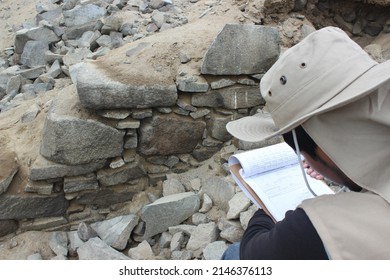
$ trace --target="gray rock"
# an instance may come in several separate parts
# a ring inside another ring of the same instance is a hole
[[[138,147],[138,139],[137,135],[133,135],[135,136],[130,136],[125,138],[124,148],[127,149],[134,149]]]
[[[99,57],[106,55],[108,52],[109,54],[110,48],[106,47],[103,47],[96,50],[96,51],[88,55],[87,54],[87,59],[91,59],[94,60],[98,58]]]
[[[36,12],[39,14],[46,12],[53,9],[56,9],[58,6],[51,2],[47,1],[42,1],[44,2],[37,2],[35,5]]]
[[[243,235],[244,231],[242,227],[241,228],[241,223],[237,221],[233,221],[224,219],[220,219],[218,226],[221,231],[220,233],[220,237],[232,243],[234,243],[240,241]]]
[[[152,117],[153,115],[153,110],[151,109],[133,109],[132,112],[132,118],[135,119],[141,120],[147,118]]]
[[[47,72],[47,75],[49,75],[53,78],[57,78],[62,72],[61,66],[60,63],[60,59],[59,61],[58,59],[54,61]],[[46,54],[46,60],[47,58],[47,52]]]
[[[166,196],[174,194],[182,193],[186,191],[186,190],[182,183],[178,180],[174,178],[166,180],[163,183],[163,196]]]
[[[248,209],[249,210],[241,212],[239,218],[241,225],[244,230],[246,230],[247,227],[250,220],[258,209],[259,208],[255,205],[251,205]]]
[[[57,255],[63,256],[67,256],[68,254],[68,237],[66,233],[67,232],[53,232],[50,236],[49,241],[49,245],[53,252]]]
[[[211,176],[208,178],[204,178],[202,181],[202,186],[201,194],[206,193],[211,199],[216,206],[223,211],[227,212],[229,208],[228,201],[233,198],[234,194],[235,194],[234,190],[234,186],[226,180],[220,177],[215,176]]]
[[[196,149],[195,148],[191,154],[198,162],[202,162],[208,159],[209,159],[219,151],[220,147],[214,146],[216,147],[206,147],[198,146]]]
[[[186,224],[180,224],[176,226],[172,226],[168,229],[170,234],[173,235],[179,232],[183,232],[187,235],[189,236],[195,231],[196,227],[197,226]]]
[[[187,75],[183,76],[177,75],[176,80],[177,87],[180,91],[187,92],[205,92],[209,89],[209,85],[205,79],[201,76],[189,76]]]
[[[94,22],[87,22],[87,23],[80,25],[73,26],[71,27],[67,27],[64,32],[63,38],[67,39],[68,40],[74,40],[79,39],[82,35],[83,34],[88,31],[94,31],[96,23]]]
[[[1,165],[0,172],[0,198],[2,193],[5,193],[8,189],[15,175],[18,171],[19,169],[19,165],[16,160],[17,156],[14,152],[6,151],[1,151],[0,154],[0,167]]]
[[[246,196],[246,194],[242,192],[237,192],[229,202],[229,210],[227,213],[227,219],[235,219],[239,218],[241,212],[243,212],[247,210],[251,204],[251,203],[250,199]]]
[[[2,237],[9,234],[14,233],[18,228],[18,222],[15,220],[0,220],[0,237]]]
[[[150,85],[127,85],[109,78],[108,76],[91,63],[85,63],[79,69],[77,77],[77,91],[79,95],[81,103],[84,107],[92,109],[107,109],[151,107],[170,106],[176,104],[177,94],[176,86],[173,84],[157,84],[149,86]]]
[[[192,112],[196,112],[197,110],[197,108],[189,104],[185,101],[181,99],[178,99],[176,104],[181,108],[184,110],[186,110]]]
[[[155,259],[155,256],[149,243],[145,240],[141,242],[137,247],[129,249],[128,254],[128,255],[131,259],[138,260],[151,260]]]
[[[132,232],[134,228],[138,223],[138,217],[135,215],[128,215],[124,216],[120,216],[100,222],[94,223],[90,225],[97,233],[102,240],[108,245],[118,250],[122,250],[125,249],[129,241]]]
[[[63,3],[62,9],[65,10],[70,10],[74,8],[80,0],[64,0]]]
[[[231,117],[214,117],[208,122],[209,132],[210,136],[211,136],[216,139],[224,142],[229,140],[233,137],[227,132],[226,128],[226,124],[231,121]]]
[[[109,246],[103,241],[100,238],[96,237],[90,239],[86,242],[80,245],[77,251],[79,261],[80,260],[130,260],[127,256],[121,253]]]
[[[69,242],[68,247],[68,252],[69,256],[73,257],[77,257],[77,250],[84,242],[84,241],[80,239],[78,231],[68,231],[67,233]],[[89,241],[89,238],[88,239]]]
[[[305,24],[303,24],[301,28],[302,39],[306,37],[313,32],[317,30],[312,26]]]
[[[213,203],[210,197],[205,193],[203,195],[203,199],[201,209],[198,211],[201,213],[206,213],[211,210],[211,209],[213,205]]]
[[[218,229],[217,225],[213,222],[212,222],[205,224],[201,224],[195,227],[195,228],[191,234],[191,235],[186,247],[187,250],[191,250],[194,254],[195,256],[199,256],[207,245],[217,240],[218,236]]]
[[[123,18],[119,15],[114,13],[102,19],[103,26],[102,26],[101,30],[102,34],[110,34],[111,31],[119,31],[123,23]]]
[[[53,191],[53,183],[51,183],[44,181],[39,181],[37,182],[33,181],[29,181],[26,186],[25,188],[25,192],[30,193],[35,193],[43,195],[50,195]]]
[[[302,11],[304,10],[307,3],[307,0],[295,0],[294,11]]]
[[[165,116],[157,116],[144,121],[141,125],[139,133],[139,152],[143,155],[170,155],[188,153],[192,151],[201,139],[206,125],[203,121],[194,121],[170,115]]]
[[[56,217],[50,217],[36,218],[32,220],[28,220],[20,221],[19,224],[19,228],[22,232],[29,231],[38,231],[47,230],[48,228],[53,229],[57,228],[57,229],[64,225],[68,224],[68,220],[64,217],[60,216]]]
[[[23,29],[16,32],[15,37],[15,52],[18,54],[22,54],[23,51],[25,47],[25,44],[29,41],[35,41],[39,42],[44,43],[48,45],[52,43],[60,41],[61,39],[60,37],[56,35],[54,31],[49,28],[45,26],[38,26],[40,27],[35,27],[28,29]]]
[[[129,110],[102,110],[97,112],[100,116],[111,119],[116,119],[118,120],[125,119],[131,115],[133,111]]]
[[[97,232],[89,225],[83,222],[79,224],[79,225],[77,228],[77,235],[79,239],[85,242],[86,242],[90,239],[98,236]]]
[[[5,92],[6,94],[11,95],[16,93],[16,94],[18,93],[22,83],[20,75],[16,75],[11,77],[10,77],[7,82]]]
[[[53,9],[47,10],[41,13],[36,15],[36,22],[45,21],[52,26],[58,26],[60,25],[62,20],[63,20],[63,16],[61,7],[55,6],[54,5]]]
[[[260,94],[258,87],[248,86],[242,86],[234,86],[226,88],[215,90],[205,93],[200,93],[192,96],[192,100],[191,102],[193,106],[208,107],[223,107],[229,109],[249,108],[260,105],[266,103]]]
[[[141,219],[147,224],[143,238],[146,239],[162,232],[166,231],[169,227],[177,225],[193,215],[199,208],[200,201],[198,196],[192,192],[188,192],[184,193],[176,194],[161,198],[150,204],[143,207],[141,215]]]
[[[93,173],[86,175],[82,176],[70,177],[65,177],[64,180],[64,184],[63,189],[64,193],[70,193],[79,192],[87,190],[95,190],[99,188],[98,182],[95,174]]]
[[[224,75],[235,75],[263,73],[267,71],[279,57],[280,50],[279,45],[279,35],[277,29],[272,27],[258,25],[226,24],[222,30],[218,35],[206,53],[201,68],[201,74]]]
[[[25,44],[21,58],[21,63],[31,68],[39,66],[46,65],[46,52],[49,48],[47,43],[39,41],[29,41]]]
[[[33,254],[28,256],[27,259],[28,260],[41,260],[43,259],[41,254],[39,253],[35,253]]]
[[[106,47],[110,48],[111,46],[111,37],[108,35],[103,35],[99,37],[96,41],[97,44],[101,47]]]
[[[32,80],[37,78],[44,73],[45,73],[46,69],[46,65],[42,65],[40,66],[34,67],[30,69],[25,69],[17,71],[16,74],[17,74],[24,78],[28,79],[32,79]],[[45,62],[47,57],[47,56],[46,51],[45,56]]]
[[[31,105],[23,115],[21,119],[22,124],[23,123],[27,123],[33,121],[36,117],[40,111],[41,109],[38,104],[34,103],[36,104]]]
[[[200,213],[195,213],[191,218],[192,223],[195,225],[204,224],[209,222],[210,221],[206,214]]]
[[[71,27],[85,24],[90,22],[94,22],[102,17],[106,14],[106,10],[103,8],[92,4],[89,4],[85,5],[78,5],[76,6],[72,9],[63,11],[65,25],[68,27]]]
[[[38,218],[54,216],[60,216],[65,214],[69,204],[69,202],[65,199],[64,194],[57,194],[49,196],[33,195],[27,195],[25,196],[4,194],[0,196],[0,203],[1,207],[0,212],[0,220],[9,219],[18,219]]]
[[[123,37],[122,33],[114,31],[112,31],[110,32],[111,44],[110,46],[112,49],[117,48],[123,45],[124,44]]]
[[[180,251],[181,249],[181,247],[185,239],[184,233],[182,232],[176,232],[172,237],[172,239],[170,243],[170,249],[172,252],[175,251]]]
[[[199,109],[195,112],[191,112],[190,115],[193,119],[198,119],[208,115],[210,112],[210,110],[206,109],[200,109],[199,111]]]
[[[172,252],[171,257],[172,260],[191,260],[193,258],[193,254],[192,252],[187,250],[182,250],[184,251],[176,251]]]
[[[225,78],[221,78],[223,79],[216,80],[210,83],[211,88],[214,89],[219,89],[234,85],[236,82],[233,80]]]
[[[36,94],[37,94],[51,90],[53,88],[53,84],[49,83],[35,83],[33,84],[27,84],[22,86],[21,92],[32,92]]]
[[[29,178],[34,181],[41,180],[45,180],[64,177],[71,177],[83,175],[90,173],[102,168],[105,164],[106,160],[103,160],[96,162],[89,163],[81,165],[74,165],[70,166],[70,165],[59,164],[48,160],[41,156],[38,156],[34,163],[31,166]]]
[[[81,48],[88,48],[91,50],[95,49],[97,47],[97,43],[96,41],[101,35],[99,31],[97,30],[95,31],[88,31],[83,34],[79,40],[78,38],[78,46]]]
[[[139,193],[140,189],[145,188],[142,184],[138,187],[124,185],[121,185],[121,187],[113,189],[109,188],[101,188],[97,190],[93,191],[78,193],[77,197],[74,200],[74,202],[83,205],[92,205],[98,207],[110,207],[115,204],[131,201],[131,200],[136,193]]]
[[[160,237],[159,242],[159,248],[168,248],[170,246],[171,242],[173,236],[168,232],[163,232]]]
[[[115,158],[110,162],[109,167],[113,169],[118,168],[119,168],[125,165],[125,163],[126,163],[122,157],[117,157]]]
[[[128,181],[136,179],[142,177],[146,175],[145,171],[142,165],[140,165],[138,161],[133,161],[135,162],[128,163],[121,167],[113,169],[102,169],[97,172],[97,178],[99,182],[102,186],[112,186],[128,182]]]
[[[119,120],[116,126],[119,129],[138,129],[140,126],[140,122],[139,120],[135,120],[131,118],[127,118],[129,119]]]
[[[203,255],[205,260],[221,260],[221,258],[223,254],[228,247],[228,246],[225,241],[216,241],[207,245],[203,251]]]
[[[92,54],[91,50],[88,48],[78,48],[73,51],[68,52],[63,58],[64,65],[69,67],[73,65],[77,64],[84,61],[88,56]]]
[[[61,92],[57,95],[57,99],[52,103],[44,125],[41,149],[40,152],[47,159],[58,163],[70,165],[78,165],[85,164],[104,159],[121,155],[123,148],[123,139],[124,133],[95,120],[88,118],[78,118],[77,107],[80,107],[74,89],[67,87],[67,91]],[[94,118],[90,113],[85,112],[86,115]],[[76,112],[68,111],[76,109]],[[79,111],[83,111],[81,107]]]

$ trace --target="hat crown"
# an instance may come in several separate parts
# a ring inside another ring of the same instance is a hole
[[[260,85],[260,91],[266,102],[267,107],[272,116],[277,127],[281,128],[305,115],[309,114],[323,105],[334,97],[346,87],[363,74],[377,64],[362,48],[349,38],[347,34],[340,29],[335,27],[327,27],[314,32],[309,35],[298,44],[292,47],[282,54],[278,61],[269,69],[262,79]]]

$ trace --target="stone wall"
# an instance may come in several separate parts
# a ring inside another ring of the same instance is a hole
[[[280,51],[278,31],[272,27],[241,24],[226,24],[210,44],[202,41],[195,47],[207,50],[202,59],[185,55],[182,48],[174,54],[168,53],[171,42],[167,42],[167,48],[154,49],[147,39],[141,39],[120,48],[114,55],[93,61],[84,61],[68,66],[73,83],[60,91],[49,107],[42,134],[39,156],[29,167],[28,182],[23,189],[24,196],[10,194],[5,187],[0,199],[0,219],[6,227],[10,221],[18,221],[20,231],[35,229],[69,229],[76,226],[82,221],[94,222],[105,218],[101,212],[123,202],[129,201],[138,193],[148,187],[163,183],[169,173],[182,173],[196,167],[219,151],[231,138],[225,128],[226,123],[234,118],[248,114],[264,105],[258,86],[261,76],[278,58]],[[172,55],[178,58],[170,67],[168,76],[163,75],[164,69],[155,70],[145,66],[138,55],[148,53],[161,57]],[[114,68],[107,69],[106,64],[119,64],[120,71]],[[194,67],[191,63],[195,63],[200,72],[193,71]],[[126,75],[111,75],[117,71]],[[91,215],[91,209],[95,209],[96,215]],[[134,64],[137,71],[130,70]]]
[[[148,28],[165,31],[150,37],[137,36],[135,29],[136,21],[126,22],[115,17],[113,11],[121,8],[124,3],[110,4],[99,0],[100,5],[77,5],[73,7],[44,7],[37,17],[47,20],[38,26],[25,28],[18,31],[9,67],[0,73],[0,110],[5,111],[17,106],[17,101],[53,87],[53,80],[64,75],[72,77],[72,83],[62,89],[51,103],[42,133],[39,156],[28,168],[28,179],[19,195],[7,191],[17,169],[12,163],[0,183],[0,233],[5,234],[16,231],[69,229],[76,226],[82,221],[93,222],[105,219],[116,205],[130,200],[149,186],[161,185],[170,173],[180,174],[196,167],[219,151],[233,140],[224,127],[228,121],[253,113],[264,106],[258,87],[261,77],[279,56],[285,38],[298,41],[315,29],[304,19],[306,14],[327,13],[331,11],[328,1],[311,2],[296,1],[293,15],[283,10],[284,2],[292,9],[294,1],[277,1],[283,12],[280,17],[287,18],[281,28],[255,24],[223,24],[211,41],[199,39],[204,30],[186,23],[184,31],[179,32],[186,20],[178,12],[167,21],[168,5],[157,8],[149,6],[136,7],[152,14]],[[350,25],[352,33],[361,16],[357,13],[355,18],[346,18],[346,14],[353,15],[357,5],[347,13],[343,13],[341,25]],[[368,14],[364,14],[369,23],[381,24],[380,34],[387,34],[389,22],[377,17],[370,22]],[[132,42],[116,44],[119,32],[121,40],[125,36],[137,37]],[[271,10],[262,21],[275,20],[270,14],[279,10]],[[37,112],[33,110],[26,117],[26,122],[31,121]],[[82,18],[82,9],[87,9],[92,18]],[[15,155],[8,154],[0,157],[11,162]],[[99,20],[106,11],[111,11],[112,16]],[[62,17],[66,28],[55,22]],[[243,149],[252,148],[246,143],[239,143]],[[251,12],[249,6],[242,6],[241,10]],[[272,6],[263,6],[260,15]],[[193,35],[178,38],[176,33]],[[369,24],[361,28],[367,34]],[[95,35],[98,22],[100,36]],[[338,17],[328,16],[336,22]],[[50,65],[48,72],[43,64]],[[133,14],[130,9],[126,18]],[[178,29],[167,28],[172,25]]]

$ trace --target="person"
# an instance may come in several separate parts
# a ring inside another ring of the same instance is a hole
[[[287,212],[283,220],[276,223],[261,209],[256,212],[249,222],[241,241],[228,248],[222,258],[227,259],[295,259],[299,260],[316,259],[390,259],[390,150],[388,146],[390,142],[390,60],[378,64],[356,43],[343,31],[336,27],[325,27],[310,34],[299,43],[285,51],[263,77],[260,82],[260,92],[271,117],[267,118],[258,115],[242,117],[227,124],[227,131],[236,138],[248,142],[257,142],[277,136],[283,136],[284,141],[303,156],[312,176],[320,179],[324,177],[351,190],[330,195],[324,195],[304,200],[297,208]]]

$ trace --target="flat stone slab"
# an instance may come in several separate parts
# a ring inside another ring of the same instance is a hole
[[[143,122],[140,128],[139,139],[139,152],[144,155],[167,155],[188,153],[192,151],[201,139],[205,128],[206,128],[206,123],[202,121],[194,121],[191,119],[185,119],[170,115],[168,116],[158,116]]]
[[[68,206],[69,202],[65,199],[64,194],[60,194],[48,196],[32,195],[26,195],[24,196],[3,194],[5,195],[0,196],[0,220],[13,219],[24,219],[37,218],[48,217],[61,216],[65,214]]]
[[[147,205],[142,209],[141,218],[146,224],[145,234],[143,238],[146,239],[164,231],[168,230],[168,228],[179,224],[194,214],[199,209],[200,201],[199,197],[194,192],[187,192],[183,193],[175,194],[160,198],[151,204]]]
[[[201,68],[201,74],[224,75],[235,75],[248,74],[265,73],[273,64],[278,58],[280,53],[279,40],[279,34],[277,29],[272,27],[258,25],[230,24],[226,24],[222,30],[215,39],[205,55]]]
[[[38,156],[37,158],[31,166],[29,178],[34,181],[41,180],[45,180],[58,178],[65,177],[71,177],[83,175],[88,174],[97,170],[101,169],[105,164],[106,160],[79,165],[72,165],[59,164],[48,160],[42,156]]]
[[[77,88],[81,103],[84,107],[98,110],[105,109],[134,108],[145,108],[167,106],[171,106],[175,104],[177,99],[177,90],[174,82],[150,84],[151,85],[143,84],[127,84],[109,76],[106,72],[100,69],[97,64],[90,62],[80,66],[76,76]]]

